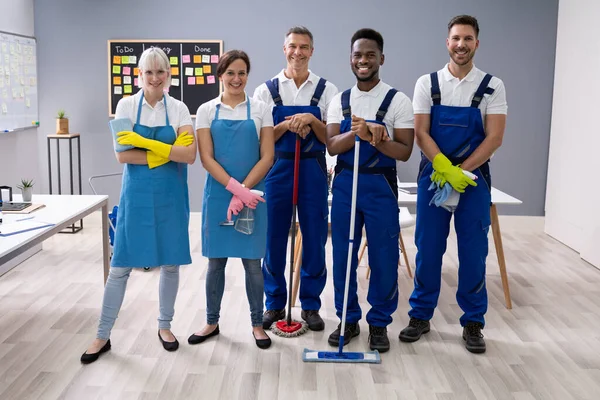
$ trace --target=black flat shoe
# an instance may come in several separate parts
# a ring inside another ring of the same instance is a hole
[[[111,345],[110,338],[106,343],[98,352],[89,354],[86,352],[83,353],[80,359],[81,363],[84,364],[89,364],[94,362],[98,359],[100,355],[110,350],[111,349]]]
[[[254,332],[252,332],[253,336],[255,340],[256,345],[261,349],[266,349],[270,347],[272,342],[270,338],[264,339],[257,339],[254,334]]]
[[[170,342],[164,341],[160,334],[160,329],[158,332],[158,336],[160,341],[162,344],[164,349],[171,352],[177,350],[179,346],[179,343],[176,338],[174,342]]]
[[[191,345],[199,344],[203,342],[209,338],[214,336],[219,335],[220,331],[219,329],[219,325],[218,324],[214,331],[206,335],[200,335],[192,334],[188,339],[188,343]]]

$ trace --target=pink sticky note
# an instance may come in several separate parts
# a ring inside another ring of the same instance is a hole
[[[196,83],[196,78],[192,76],[193,77],[188,77],[188,85],[195,85]]]
[[[138,86],[138,78],[134,78],[134,86]]]
[[[211,61],[209,62],[214,63],[218,63],[219,61],[219,56],[217,55],[211,55]]]
[[[123,67],[122,70],[123,75],[130,75],[131,73],[131,68],[129,67]]]
[[[183,63],[190,63],[190,55],[183,55],[182,58]]]
[[[215,82],[215,77],[214,75],[211,75],[207,76],[207,83],[210,84],[214,84]]]

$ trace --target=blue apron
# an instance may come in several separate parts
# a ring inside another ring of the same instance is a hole
[[[356,271],[358,263],[358,251],[361,241],[363,225],[366,231],[367,239],[370,244],[368,248],[369,262],[371,269],[367,299],[372,308],[367,314],[366,318],[369,325],[384,327],[392,322],[392,314],[397,309],[398,299],[398,259],[399,211],[397,201],[396,161],[380,152],[368,142],[361,140],[359,160],[357,197],[352,265],[349,285],[347,323],[357,323],[361,318],[361,311],[358,300]],[[354,157],[354,148],[337,156],[336,175],[333,184],[332,213],[331,223],[332,227],[334,290],[336,313],[341,320],[343,306],[351,212],[352,184]],[[346,90],[342,95],[341,99],[344,118],[341,122],[340,134],[349,132],[351,128],[350,90]],[[390,88],[376,115],[376,119],[367,121],[385,126],[383,121],[392,100],[397,91]]]
[[[459,263],[457,301],[464,313],[459,320],[463,327],[467,322],[479,322],[483,324],[488,302],[485,284],[486,259],[488,252],[488,233],[490,224],[491,184],[488,161],[472,172],[478,176],[477,187],[469,186],[460,197],[460,201],[454,213],[455,230],[457,234]],[[452,213],[440,207],[429,205],[434,192],[428,190],[433,169],[431,162],[422,154],[418,180],[417,212],[415,238],[417,249],[414,289],[409,301],[412,308],[408,315],[423,320],[431,319],[438,300],[441,281],[442,258],[446,250],[446,245]],[[461,107],[441,105],[441,94],[437,72],[430,74],[432,84],[431,91],[432,101],[430,134],[442,153],[448,157],[454,165],[464,162],[485,138],[484,126],[479,106],[484,95],[493,93],[493,89],[488,87],[491,75],[486,75],[475,93],[470,107]]]
[[[220,183],[207,173],[203,197],[202,220],[202,255],[209,258],[227,258],[231,257],[249,259],[259,259],[264,257],[266,245],[267,210],[264,203],[259,202],[254,213],[254,231],[250,236],[237,231],[233,226],[224,226],[219,224],[226,220],[228,207],[233,195]],[[229,175],[241,183],[260,159],[260,147],[255,123],[251,117],[251,109],[250,98],[246,97],[247,101],[247,120],[233,120],[219,119],[220,103],[216,107],[216,113],[210,129],[214,150],[214,158]],[[264,191],[264,182],[260,181],[253,189]]]
[[[298,186],[298,219],[303,238],[303,246],[300,290],[299,297],[303,310],[319,310],[321,306],[320,295],[325,286],[326,280],[325,246],[328,230],[328,190],[325,155],[325,144],[319,141],[312,130],[301,142],[301,149]],[[267,250],[263,265],[264,284],[267,310],[275,310],[284,309],[287,301],[285,270],[287,253],[286,249],[291,225],[295,142],[297,134],[287,131],[275,144],[275,162],[266,179],[267,205],[268,211]],[[273,117],[275,125],[285,120],[285,117],[301,113],[310,113],[321,121],[321,112],[318,104],[326,86],[326,79],[320,78],[309,106],[287,106],[283,105],[278,88],[278,78],[265,82],[274,100]]]
[[[114,254],[111,263],[111,267],[158,267],[164,265],[182,265],[191,263],[189,240],[189,202],[187,180],[187,165],[171,161],[152,170],[146,165],[125,164],[124,169],[118,215],[119,220],[116,228]],[[166,96],[163,97],[165,107],[166,125],[153,127],[145,126],[140,124],[143,100],[143,93],[138,106],[137,120],[133,130],[143,137],[172,145],[176,141],[177,134],[169,122]]]

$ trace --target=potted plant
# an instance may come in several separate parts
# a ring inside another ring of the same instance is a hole
[[[32,190],[34,183],[35,182],[31,179],[32,180],[21,179],[21,184],[16,186],[20,189],[21,189],[22,193],[23,202],[31,202],[32,200]]]
[[[69,132],[69,121],[64,110],[59,110],[57,114],[57,134],[68,134]]]

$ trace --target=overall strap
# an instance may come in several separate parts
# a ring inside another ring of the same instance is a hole
[[[485,93],[489,94],[493,93],[493,89],[487,87],[492,77],[492,75],[488,74],[486,74],[474,95],[473,99],[472,100],[471,107],[478,108],[482,100]],[[490,92],[491,89],[491,93]]]
[[[441,103],[441,93],[438,78],[437,71],[430,74],[431,84],[431,96],[433,103],[433,105],[440,105]]]
[[[136,124],[140,124],[141,113],[142,109],[143,100],[144,98],[143,91],[139,91],[141,92],[141,95],[138,107]]]
[[[320,79],[317,85],[310,104],[312,106],[317,106],[324,91],[326,86],[326,82],[327,82],[324,78],[320,78]]]
[[[251,118],[251,104],[250,99],[246,94],[247,106],[247,120],[250,120]]]
[[[389,89],[389,90],[380,106],[380,107],[376,114],[376,121],[383,122],[383,120],[387,112],[393,98],[395,96],[398,91],[393,88]]]
[[[215,115],[214,120],[218,120],[219,119],[219,115],[220,105],[222,104],[217,104],[216,107]]]
[[[350,119],[351,117],[350,97],[351,89],[348,89],[342,93],[341,99],[341,103],[342,111],[344,119]]]
[[[271,95],[276,106],[283,106],[282,100],[280,95],[279,92],[279,82],[278,78],[274,78],[273,80],[269,80],[265,82],[266,85],[271,94]]]
[[[165,110],[166,118],[166,126],[168,126],[170,125],[169,120],[167,106],[167,101],[165,93],[163,96]]]

